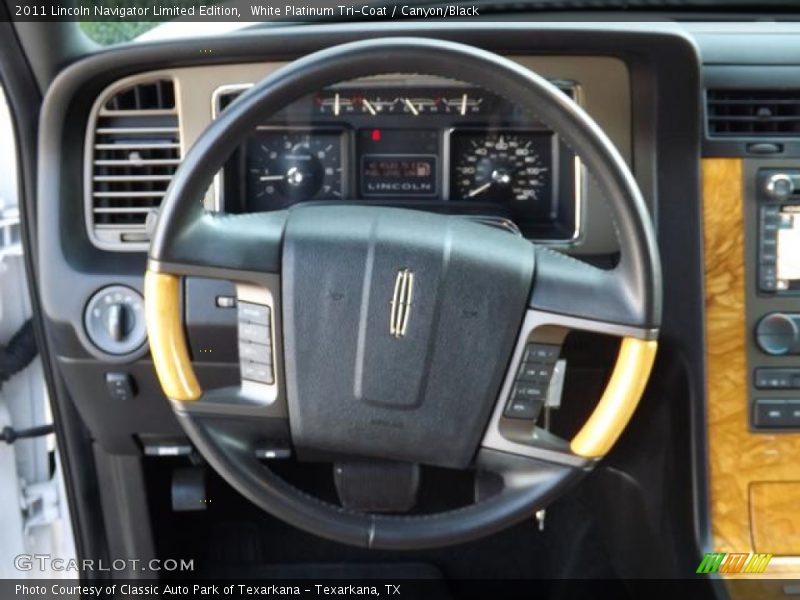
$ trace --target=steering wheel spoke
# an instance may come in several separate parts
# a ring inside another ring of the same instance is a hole
[[[565,472],[573,472],[590,471],[590,466],[586,464],[570,464],[547,459],[488,449],[482,449],[476,457],[475,465],[477,477],[478,493],[478,500],[483,500],[496,494],[506,494],[524,490],[543,485],[550,485],[560,480]],[[545,502],[540,506],[533,509],[544,507]],[[554,474],[558,474],[558,478],[554,479]]]
[[[631,284],[630,280],[635,278],[630,260],[623,257],[614,269],[602,269],[568,255],[543,246],[536,246],[536,270],[530,303],[532,309],[545,313],[552,313],[577,319],[575,328],[589,331],[648,338],[653,336],[656,329],[648,310],[644,310],[635,290],[636,285]]]

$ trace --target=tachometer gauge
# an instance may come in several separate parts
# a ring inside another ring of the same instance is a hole
[[[494,132],[461,130],[454,132],[451,139],[452,168],[451,173],[451,199],[478,202],[506,203],[523,205],[541,205],[542,209],[550,205],[552,198],[552,151],[553,137],[551,133],[522,131],[498,131]]]
[[[248,201],[251,210],[273,210],[283,208],[301,201],[338,199],[342,197],[342,135],[340,131],[282,131],[262,130],[247,141],[245,165]]]

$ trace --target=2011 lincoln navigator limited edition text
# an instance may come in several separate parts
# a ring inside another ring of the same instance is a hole
[[[155,598],[328,597],[757,600],[788,598],[800,591],[800,27],[794,2],[625,2],[285,3],[50,0],[43,5],[0,3],[0,475],[0,598]]]

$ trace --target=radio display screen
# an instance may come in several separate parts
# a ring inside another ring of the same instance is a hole
[[[777,256],[776,273],[779,284],[779,288],[784,286],[789,287],[797,287],[792,284],[800,280],[800,206],[784,206],[779,215],[779,222],[777,230]]]

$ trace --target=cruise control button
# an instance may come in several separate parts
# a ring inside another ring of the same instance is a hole
[[[271,332],[269,326],[260,325],[249,323],[239,323],[239,337],[240,341],[248,341],[266,345],[271,345]]]
[[[241,375],[242,379],[252,381],[269,384],[273,384],[274,380],[272,370],[272,366],[268,365],[250,362],[241,362]]]
[[[240,321],[258,324],[267,326],[270,325],[271,310],[269,306],[242,302],[238,302],[238,317]]]

